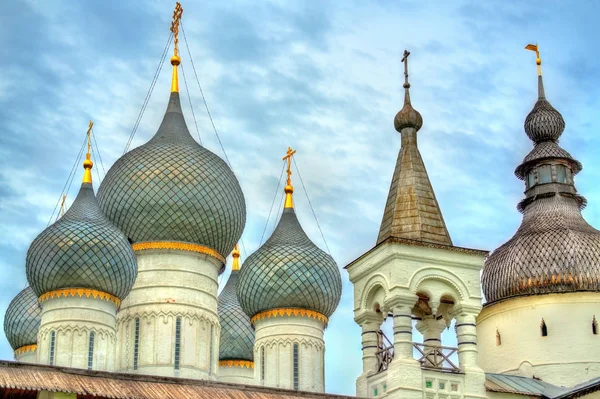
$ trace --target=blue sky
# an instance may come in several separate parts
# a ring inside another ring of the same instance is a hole
[[[522,196],[523,185],[512,173],[531,147],[521,124],[536,99],[535,55],[522,49],[528,43],[540,42],[547,97],[564,116],[567,127],[560,144],[585,165],[577,180],[577,188],[590,202],[583,214],[592,225],[600,226],[600,162],[598,158],[600,117],[598,49],[598,6],[594,2],[520,1],[341,2],[331,1],[282,2],[184,2],[184,24],[192,56],[223,144],[244,191],[249,215],[244,233],[245,257],[258,247],[281,169],[281,158],[289,145],[298,150],[296,160],[331,251],[340,268],[374,246],[400,142],[391,122],[403,103],[401,57],[404,48],[410,49],[411,98],[425,120],[419,135],[419,146],[455,245],[492,250],[509,238],[521,220],[515,207]],[[25,286],[25,254],[31,241],[46,225],[80,147],[89,120],[93,118],[99,147],[106,170],[122,154],[169,34],[173,1],[83,1],[4,1],[0,6],[0,271],[0,317],[15,294]],[[327,330],[326,383],[329,392],[353,394],[355,377],[361,372],[360,332],[352,318],[352,288],[343,269],[343,299]],[[168,99],[170,67],[165,64],[132,146],[148,141],[157,129]],[[182,58],[203,145],[223,157],[191,72],[187,51],[182,48]],[[296,206],[301,223],[316,244],[325,247],[305,197],[296,179]],[[182,81],[183,104],[190,130],[195,131],[185,87]],[[12,360],[12,352],[5,338],[0,339],[0,358]],[[74,199],[82,170],[78,171],[68,199]]]

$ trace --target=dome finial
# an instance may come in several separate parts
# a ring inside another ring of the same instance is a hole
[[[404,106],[397,114],[394,120],[394,124],[397,131],[400,132],[405,128],[414,128],[417,132],[422,126],[423,122],[421,114],[413,108],[410,99],[410,95],[409,91],[410,85],[408,81],[408,58],[411,53],[405,49],[401,62],[404,63],[404,69],[405,81],[403,86],[405,90]]]
[[[232,271],[236,271],[240,270],[240,263],[239,259],[240,257],[240,253],[239,249],[238,244],[236,244],[231,254],[231,255],[233,259],[232,267]]]
[[[174,9],[172,25],[170,29],[173,34],[174,38],[174,54],[170,61],[173,66],[171,92],[179,92],[178,83],[178,74],[177,67],[181,62],[178,51],[178,40],[179,26],[183,11],[183,9],[180,3],[176,1],[175,11]]]
[[[529,44],[524,48],[531,51],[535,51],[536,55],[536,61],[538,76],[538,95],[539,99],[545,98],[545,94],[542,77],[542,71],[541,66],[542,62],[540,56],[539,50],[539,46],[537,45]]]
[[[87,132],[88,141],[87,145],[87,149],[86,158],[83,163],[83,166],[85,170],[83,178],[82,183],[92,183],[92,175],[91,170],[93,166],[93,162],[91,160],[91,133],[93,125],[93,121],[90,121]]]
[[[294,208],[292,196],[294,189],[291,183],[291,174],[292,176],[291,167],[291,160],[292,156],[296,153],[296,150],[292,150],[292,148],[288,147],[287,153],[281,160],[287,160],[287,180],[286,185],[284,189],[286,196],[284,208]]]

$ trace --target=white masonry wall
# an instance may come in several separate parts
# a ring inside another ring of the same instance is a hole
[[[325,347],[323,338],[324,328],[324,323],[313,318],[297,316],[285,316],[283,317],[273,317],[259,320],[254,323],[255,331],[254,357],[255,361],[255,380],[257,385],[289,389],[294,389],[293,344],[298,342],[298,389],[302,391],[324,392],[325,388],[324,379],[324,357]]]
[[[132,291],[123,302],[117,316],[118,347],[117,352],[117,370],[122,372],[201,379],[216,379],[220,330],[217,312],[217,303],[218,275],[221,265],[219,261],[209,256],[189,251],[156,249],[136,252],[138,264],[138,275]],[[181,317],[181,325],[179,370],[175,370],[176,319]],[[139,336],[137,354],[137,369],[134,368],[136,319],[139,319]]]
[[[87,297],[68,297],[50,298],[42,303],[41,323],[38,335],[38,346],[37,350],[38,364],[50,364],[51,331],[55,331],[54,358],[54,365],[86,369],[88,368],[89,341],[90,334],[93,330],[95,335],[94,340],[92,366],[92,370],[114,371],[116,336],[115,328],[117,307],[115,303],[106,300]]]
[[[484,307],[477,319],[477,340],[479,344],[479,364],[487,372],[516,374],[528,377],[538,377],[551,384],[562,386],[571,386],[600,376],[600,320],[596,330],[597,334],[593,335],[592,324],[594,316],[600,317],[600,294],[588,292],[549,294],[515,298]],[[549,335],[542,336],[540,326],[543,318]],[[497,331],[500,337],[498,342]]]
[[[235,366],[231,366],[220,365],[218,373],[218,381],[223,382],[230,383],[234,383],[248,385],[254,385],[254,368],[248,367]]]
[[[37,363],[37,350],[33,350],[33,351],[24,352],[19,354],[15,354],[15,359],[17,362],[26,363]]]

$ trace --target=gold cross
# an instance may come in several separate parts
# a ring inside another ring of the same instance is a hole
[[[87,132],[88,141],[87,150],[87,154],[90,154],[91,146],[91,133],[93,125],[93,121],[90,120]]]
[[[178,38],[179,26],[183,11],[183,9],[180,3],[176,1],[175,11],[174,9],[172,25],[170,29],[174,36],[174,43],[175,53],[177,56],[178,48]]]
[[[296,150],[291,150],[293,149],[289,146],[286,154],[287,155],[282,158],[283,161],[287,160],[287,185],[291,185],[291,174],[292,176],[291,167],[291,160],[292,156],[296,153]]]
[[[409,89],[410,85],[408,82],[408,58],[410,54],[410,52],[405,49],[403,54],[403,58],[401,60],[402,63],[404,63],[404,70],[405,80],[404,87]]]

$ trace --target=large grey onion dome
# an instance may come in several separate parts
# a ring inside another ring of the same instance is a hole
[[[299,223],[293,208],[285,208],[276,229],[263,246],[247,258],[240,273],[237,291],[239,301],[246,314],[251,317],[263,311],[279,308],[296,308],[316,311],[328,317],[335,311],[341,296],[341,276],[336,263],[330,256],[316,246],[307,236]]]
[[[133,285],[137,275],[137,264],[135,255],[126,237],[104,215],[99,207],[91,182],[82,184],[78,196],[63,217],[40,233],[32,243],[27,253],[26,262],[27,279],[38,297],[47,292],[67,288],[88,288],[108,293],[122,299],[127,296]]]
[[[159,129],[150,141],[122,156],[109,170],[99,189],[98,198],[101,208],[110,220],[125,233],[132,243],[155,241],[173,241],[193,243],[213,249],[225,258],[240,238],[245,224],[246,214],[244,197],[237,179],[232,171],[223,160],[196,142],[189,133],[180,105],[179,93],[172,92],[167,109]]]
[[[26,287],[11,301],[6,311],[4,321],[4,328],[5,334],[13,350],[26,346],[37,344],[37,335],[41,320],[41,309],[36,296],[31,287]]]
[[[232,253],[234,260],[231,274],[226,284],[218,298],[218,312],[221,328],[220,337],[219,360],[242,360],[253,361],[253,348],[255,337],[254,329],[251,324],[250,319],[242,309],[237,298],[236,289],[238,283],[239,273],[239,251],[236,247]]]
[[[549,102],[546,98],[543,83],[542,76],[538,76],[538,99],[532,110],[527,116],[524,123],[524,128],[527,135],[530,139],[536,143],[544,141],[557,141],[565,129],[565,122],[562,116]]]

